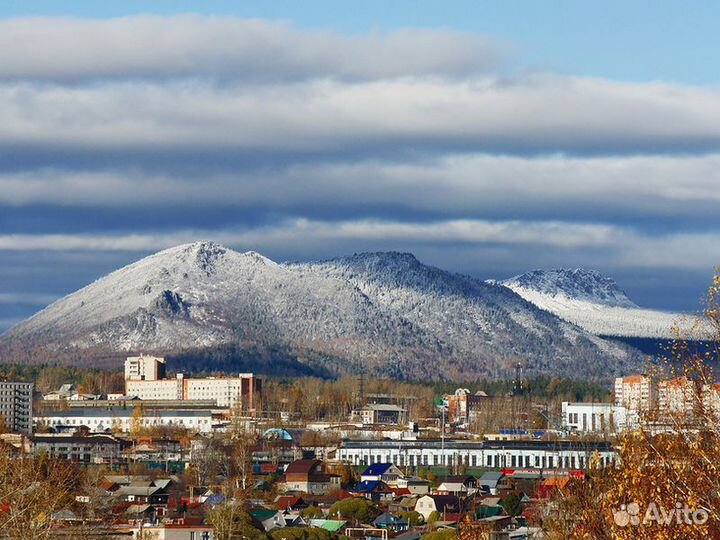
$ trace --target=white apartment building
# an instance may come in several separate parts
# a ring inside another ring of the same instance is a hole
[[[703,396],[702,394],[703,405],[705,409],[705,413],[710,416],[715,420],[720,420],[720,384],[716,383],[703,386]]]
[[[655,383],[650,376],[637,374],[624,377],[620,377],[616,378],[614,387],[615,393],[615,405],[626,409],[634,413],[646,413],[654,409],[657,404],[657,388]]]
[[[568,430],[586,433],[594,432],[599,433],[615,433],[619,431],[623,431],[626,427],[627,420],[625,408],[611,403],[592,403],[562,402],[562,408],[563,426]]]
[[[685,377],[680,377],[666,381],[661,381],[658,385],[658,406],[660,415],[665,417],[674,416],[682,416],[689,420],[693,415],[698,396],[693,382]]]
[[[243,410],[252,411],[258,409],[262,386],[262,380],[251,373],[240,374],[236,377],[222,378],[209,377],[205,378],[186,378],[183,374],[179,374],[173,379],[165,378],[165,360],[161,358],[143,356],[128,358],[125,363],[125,395],[135,396],[143,400],[214,400],[219,407],[239,407]]]

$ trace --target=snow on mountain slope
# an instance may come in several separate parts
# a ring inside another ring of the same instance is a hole
[[[529,302],[583,328],[596,335],[671,339],[676,337],[675,328],[689,329],[695,321],[695,317],[688,315],[641,308],[629,299],[625,292],[610,278],[591,270],[579,269],[571,270],[557,269],[555,270],[536,270],[499,282],[515,292]]]
[[[364,372],[391,377],[465,379],[506,375],[517,361],[527,362],[530,370],[539,373],[562,373],[571,368],[576,375],[601,376],[631,370],[641,361],[635,350],[593,335],[529,303],[507,288],[426,266],[408,253],[368,253],[318,263],[278,264],[254,252],[240,253],[206,241],[164,250],[121,269],[56,302],[0,337],[0,355],[35,358],[32,352],[40,350],[82,361],[83,355],[137,351],[168,353],[230,344],[251,350],[284,350],[307,362],[322,358],[333,372]]]

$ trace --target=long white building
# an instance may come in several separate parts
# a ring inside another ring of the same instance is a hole
[[[207,409],[191,410],[163,409],[153,409],[143,410],[141,414],[134,415],[135,408],[118,408],[71,408],[67,410],[56,410],[48,411],[34,417],[35,425],[41,424],[58,432],[74,431],[82,426],[86,427],[92,432],[104,432],[108,430],[119,432],[130,432],[134,426],[148,428],[164,426],[181,428],[200,433],[210,433],[220,423],[213,419],[212,411]]]
[[[337,459],[344,461],[356,466],[368,466],[375,463],[392,463],[399,466],[419,467],[464,465],[470,467],[499,469],[578,470],[588,469],[592,466],[604,467],[611,466],[617,455],[611,444],[604,442],[547,441],[485,441],[479,442],[463,440],[417,440],[411,441],[345,440],[337,453]]]

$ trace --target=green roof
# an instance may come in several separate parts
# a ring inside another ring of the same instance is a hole
[[[260,509],[258,510],[252,510],[248,513],[252,514],[250,515],[259,521],[262,522],[275,516],[279,512],[276,510],[266,510]]]
[[[490,517],[494,517],[500,515],[504,511],[503,507],[499,506],[480,506],[477,510],[476,515],[479,519]]]
[[[332,533],[338,532],[341,529],[346,525],[346,521],[337,520],[317,519],[311,519],[310,524],[311,526],[324,529]]]

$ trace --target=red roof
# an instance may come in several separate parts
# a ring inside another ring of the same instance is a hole
[[[285,474],[304,474],[308,475],[315,471],[318,466],[322,465],[321,461],[313,459],[304,459],[295,461],[289,465],[285,471]]]
[[[280,496],[275,503],[276,508],[280,510],[284,510],[288,508],[293,508],[304,503],[303,499],[298,496]]]

